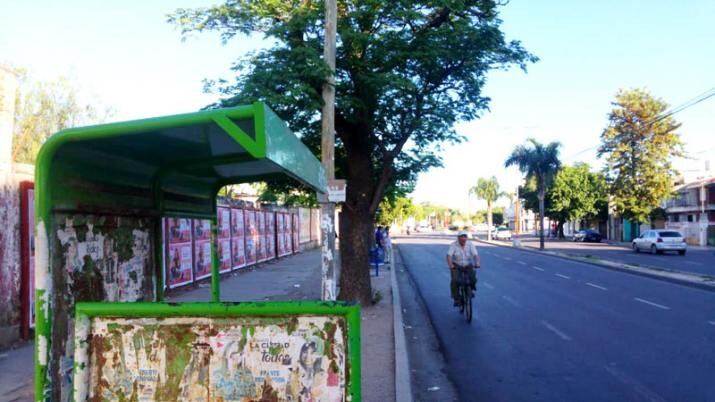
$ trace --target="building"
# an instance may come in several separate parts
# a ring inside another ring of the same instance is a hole
[[[677,195],[665,203],[667,220],[665,228],[679,230],[685,237],[688,243],[694,245],[706,245],[715,246],[715,176],[710,176],[678,185],[675,189]]]

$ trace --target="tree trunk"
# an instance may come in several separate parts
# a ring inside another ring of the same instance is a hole
[[[487,202],[487,216],[488,232],[488,236],[487,240],[490,241],[492,240],[492,207],[491,202]]]
[[[538,197],[539,203],[539,208],[540,230],[540,250],[544,250],[544,212],[545,208],[544,203],[545,195],[543,191],[539,191]]]
[[[561,239],[565,238],[564,231],[564,223],[560,221],[558,223],[558,238]]]
[[[373,217],[368,213],[367,209],[363,210],[344,208],[341,214],[340,231],[340,254],[341,258],[340,285],[340,292],[338,297],[340,300],[357,301],[361,304],[366,306],[372,303],[369,263],[369,250],[372,240]]]
[[[346,175],[347,183],[346,200],[342,209],[342,218],[340,224],[340,253],[341,259],[339,300],[356,301],[365,306],[372,304],[372,294],[370,278],[369,255],[369,249],[374,239],[373,225],[375,216],[375,211],[371,209],[376,189],[373,180],[371,160],[369,156],[369,150],[364,144],[347,141],[345,145],[350,147],[347,157],[347,168]]]

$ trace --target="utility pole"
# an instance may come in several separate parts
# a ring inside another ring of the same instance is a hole
[[[331,71],[326,83],[323,84],[322,95],[324,104],[322,109],[321,152],[321,159],[328,183],[335,179],[334,159],[335,121],[334,115],[335,111],[335,85],[337,5],[337,0],[325,0],[325,28],[324,59]],[[321,299],[331,301],[336,299],[335,268],[335,203],[330,201],[325,197],[320,197],[321,205],[322,259],[321,266],[322,270]]]

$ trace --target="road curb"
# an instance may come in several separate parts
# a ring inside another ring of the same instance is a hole
[[[391,266],[390,269],[393,307],[393,325],[395,356],[395,394],[396,402],[413,402],[410,370],[409,369],[409,360],[406,343],[402,313],[401,301],[396,276],[396,263],[395,256],[400,254],[393,251],[390,262]]]
[[[559,252],[545,251],[538,250],[530,247],[520,246],[516,246],[499,242],[476,239],[479,242],[507,248],[513,248],[537,254],[550,256],[554,257],[583,263],[640,276],[646,277],[709,291],[715,292],[715,280],[707,281],[707,277],[678,271],[646,266],[636,266],[616,261],[603,259],[595,260],[585,257],[575,256]]]

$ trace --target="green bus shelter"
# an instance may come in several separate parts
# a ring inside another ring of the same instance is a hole
[[[36,313],[35,383],[36,401],[133,400],[258,400],[265,397],[275,400],[321,399],[358,401],[360,397],[359,306],[336,303],[308,302],[268,303],[221,303],[219,288],[219,266],[216,248],[216,194],[224,185],[265,180],[288,176],[323,194],[326,190],[325,174],[319,161],[264,103],[256,103],[246,106],[71,129],[54,134],[44,145],[37,158],[35,195],[36,241],[35,275]],[[212,301],[205,303],[164,303],[162,217],[202,218],[212,220]]]

